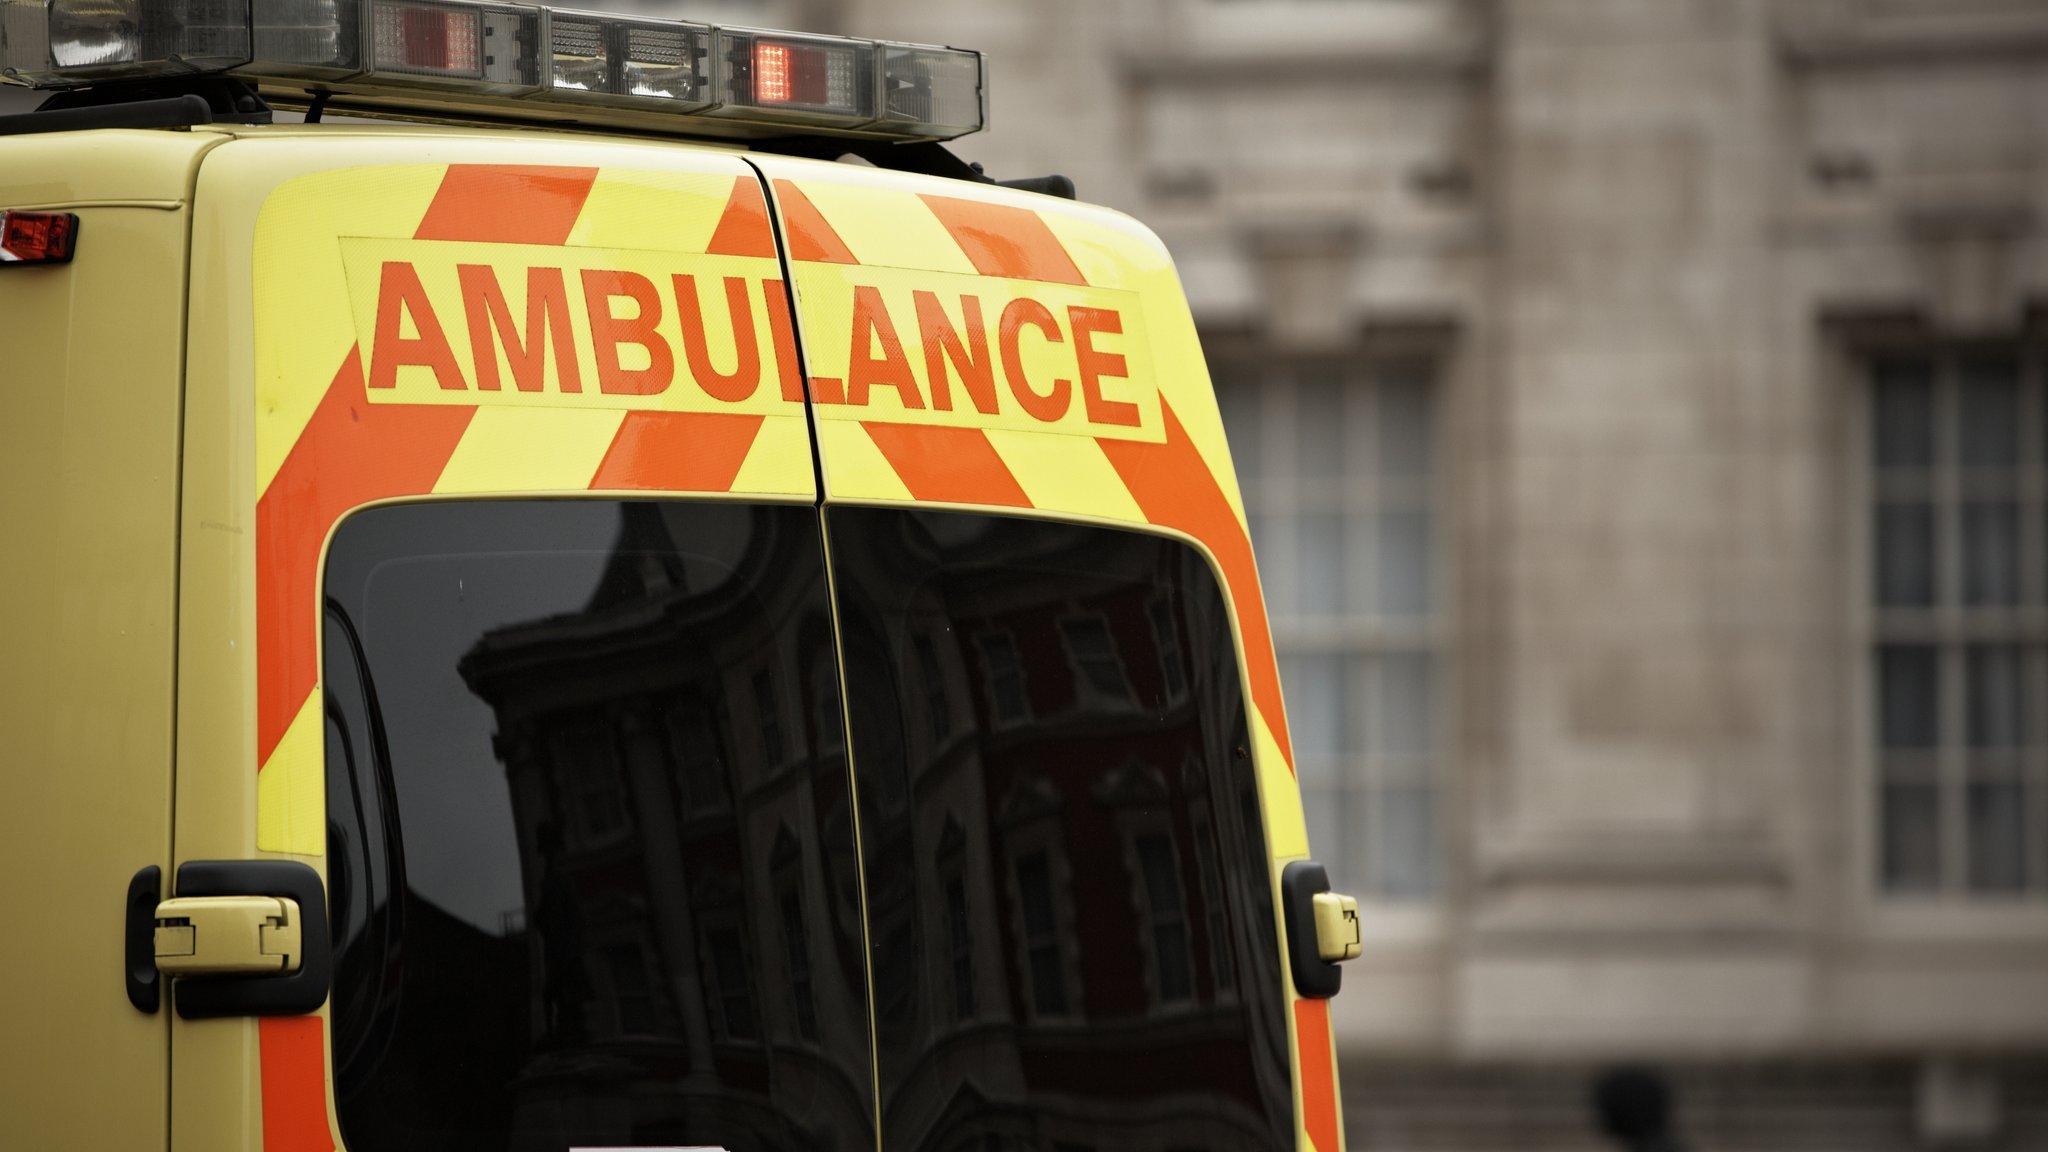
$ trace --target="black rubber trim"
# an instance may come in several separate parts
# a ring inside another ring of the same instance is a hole
[[[214,123],[214,113],[203,96],[187,94],[163,99],[150,99],[115,105],[71,107],[0,116],[0,136],[111,128],[175,128]]]
[[[302,955],[300,970],[289,975],[246,977],[181,977],[174,984],[173,1001],[180,1018],[193,1019],[251,1015],[295,1015],[317,1011],[327,998],[330,984],[331,954],[323,885],[317,871],[298,861],[238,860],[234,861],[191,861],[178,866],[175,896],[269,895],[296,901],[300,911]]]
[[[156,865],[148,865],[135,872],[128,887],[124,916],[124,979],[128,1000],[141,1012],[155,1014],[160,1008],[162,983],[154,958],[155,915],[161,892],[161,869]]]
[[[1342,971],[1340,965],[1321,960],[1317,938],[1313,901],[1315,894],[1330,891],[1330,886],[1325,869],[1314,861],[1295,861],[1285,866],[1281,880],[1283,911],[1291,971],[1297,991],[1304,997],[1326,999],[1336,995],[1341,987]]]
[[[884,140],[799,135],[751,142],[754,151],[824,160],[836,160],[850,155],[884,169],[999,186],[1071,199],[1077,194],[1072,179],[1059,175],[996,181],[985,174],[978,165],[965,162],[938,141],[897,142]]]

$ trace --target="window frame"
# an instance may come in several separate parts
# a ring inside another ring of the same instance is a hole
[[[2029,559],[2027,541],[2034,532],[2048,534],[2048,341],[2038,329],[1973,339],[1944,336],[1918,324],[1876,322],[1846,328],[1832,343],[1834,372],[1843,392],[1843,565],[1847,625],[1839,656],[1848,673],[1843,678],[1850,796],[1842,875],[1856,922],[1865,935],[1904,942],[1923,940],[2048,941],[2048,883],[2007,892],[1971,890],[1967,883],[1967,814],[1950,815],[1947,792],[1967,784],[1967,766],[1948,764],[1967,754],[1967,744],[1950,740],[1954,724],[1966,716],[1961,666],[1972,643],[2009,643],[2024,648],[2048,646],[2048,599],[2030,610],[2026,601],[2035,587],[2048,594],[2048,559]],[[1876,364],[1885,358],[1925,357],[1934,364],[1935,447],[1930,488],[1937,515],[1933,603],[1929,608],[1891,608],[1892,612],[1925,613],[1922,638],[1905,641],[1928,644],[1937,652],[1937,785],[1941,799],[1942,885],[1932,890],[1890,891],[1885,885],[1882,792],[1885,783],[1877,653],[1880,644],[1900,641],[1879,619],[1876,518],[1880,495],[1875,448],[1877,412]],[[2015,353],[2020,362],[2022,440],[2016,472],[2021,510],[2020,603],[2012,608],[1968,608],[1944,601],[1944,593],[1960,580],[1960,518],[1940,510],[1960,502],[1955,463],[1941,438],[1954,435],[1954,393],[1959,364],[1974,354]],[[2048,857],[2048,788],[2035,787],[2026,799],[2030,855]],[[2048,741],[2020,748],[2022,778],[2048,785]],[[1969,612],[2007,612],[2021,627],[1994,637],[1957,618]],[[2037,525],[2027,527],[2028,484],[2038,484]],[[2031,423],[2038,449],[2031,457],[2025,428]],[[1951,859],[1960,853],[1962,874],[1951,876]],[[1958,821],[1966,835],[1952,840]],[[2048,541],[2036,553],[2048,557]]]
[[[1263,356],[1256,347],[1218,352],[1211,360],[1225,421],[1235,409],[1229,393],[1253,395],[1259,442],[1249,451],[1242,431],[1231,429],[1234,462],[1248,520],[1256,534],[1263,515],[1275,513],[1299,520],[1307,507],[1298,467],[1276,476],[1263,470],[1262,462],[1295,457],[1299,383],[1318,373],[1335,373],[1344,397],[1373,392],[1367,421],[1372,436],[1380,434],[1378,390],[1387,382],[1416,384],[1429,399],[1427,473],[1397,478],[1398,493],[1390,497],[1376,473],[1329,486],[1313,503],[1336,511],[1342,525],[1370,519],[1390,508],[1419,508],[1429,516],[1427,612],[1406,618],[1342,605],[1326,615],[1290,615],[1292,574],[1286,564],[1294,536],[1253,536],[1265,582],[1275,647],[1291,703],[1300,693],[1288,672],[1302,658],[1371,659],[1369,695],[1378,696],[1384,659],[1411,654],[1425,657],[1429,678],[1428,749],[1420,777],[1395,762],[1408,757],[1375,750],[1361,708],[1344,708],[1336,780],[1330,785],[1310,785],[1303,765],[1304,802],[1310,787],[1326,787],[1365,807],[1366,815],[1345,825],[1365,829],[1339,851],[1320,842],[1311,846],[1317,859],[1336,870],[1332,881],[1356,896],[1401,937],[1434,935],[1457,887],[1457,734],[1460,682],[1454,538],[1458,533],[1452,448],[1458,366],[1440,333],[1391,334],[1349,355]],[[1430,888],[1419,895],[1391,895],[1378,885],[1368,854],[1385,794],[1425,785],[1432,797]],[[1347,416],[1360,401],[1347,399]],[[1297,758],[1304,756],[1297,729]]]

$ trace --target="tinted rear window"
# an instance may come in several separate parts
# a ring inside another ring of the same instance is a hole
[[[563,1149],[578,1146],[720,1146],[737,1152],[873,1148],[872,1093],[857,870],[817,510],[671,502],[467,502],[375,507],[349,517],[330,547],[324,603],[330,890],[339,951],[333,1000],[335,1087],[341,1132],[352,1150]]]
[[[1021,518],[838,507],[827,512],[867,874],[884,1143],[892,1151],[1095,1149],[1249,1150],[1294,1147],[1282,984],[1262,831],[1231,629],[1211,568],[1190,546],[1156,536]]]

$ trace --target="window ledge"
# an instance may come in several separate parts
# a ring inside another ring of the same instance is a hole
[[[1881,898],[1871,905],[1864,919],[1864,935],[1880,941],[1903,944],[1925,943],[1949,945],[1959,943],[2014,944],[2048,944],[2048,899],[2037,893],[2007,898]]]

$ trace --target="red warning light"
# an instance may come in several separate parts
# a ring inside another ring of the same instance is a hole
[[[842,44],[793,43],[757,40],[753,47],[753,101],[756,106],[792,105],[850,115],[859,115],[864,107],[857,77],[862,75],[855,48]]]
[[[756,44],[754,65],[755,100],[761,104],[786,103],[792,99],[791,80],[791,48],[784,45],[762,42]]]
[[[73,213],[51,212],[0,211],[0,264],[67,264],[73,256],[78,228],[78,217]]]

